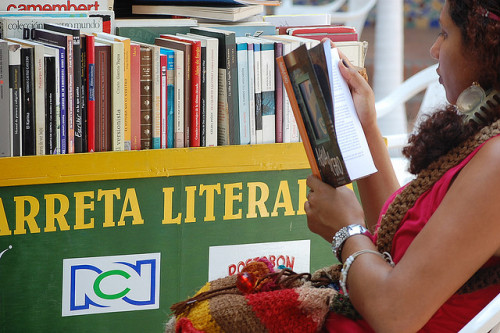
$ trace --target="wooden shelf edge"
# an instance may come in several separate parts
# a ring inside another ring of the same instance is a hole
[[[113,152],[88,153],[65,155],[14,157],[0,159],[0,187],[11,186],[30,185],[107,180],[177,176],[184,175],[214,174],[280,170],[308,169],[309,166],[302,143],[290,143],[288,144],[276,144],[190,148]]]

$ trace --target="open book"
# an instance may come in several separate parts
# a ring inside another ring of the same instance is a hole
[[[349,89],[338,68],[339,54],[336,48],[331,48],[329,42],[324,42],[309,50],[303,45],[286,55],[277,59],[278,65],[286,89],[313,174],[334,187],[341,186],[376,172],[375,166],[359,120],[355,109]]]

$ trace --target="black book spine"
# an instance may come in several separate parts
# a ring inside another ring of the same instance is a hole
[[[22,136],[21,131],[22,131],[21,126],[21,83],[21,68],[20,64],[15,64],[13,65],[9,65],[9,79],[11,91],[11,99],[12,125],[12,133],[13,146],[12,156],[22,156],[21,140]]]
[[[33,48],[21,48],[21,67],[22,99],[22,131],[23,143],[22,152],[23,156],[31,155],[35,155],[35,125],[34,92],[35,87],[34,82]]]
[[[45,57],[45,65],[44,69],[45,73],[45,109],[46,131],[45,135],[46,141],[46,154],[57,154],[57,139],[55,103],[56,89],[56,82],[53,78],[55,75],[55,61],[56,61],[55,57]]]

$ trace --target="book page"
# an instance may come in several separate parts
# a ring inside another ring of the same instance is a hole
[[[349,88],[346,83],[340,72],[338,63],[340,59],[337,48],[331,48],[333,85],[331,84],[334,101],[334,120],[335,128],[341,152],[350,177],[353,180],[363,177],[376,172],[375,166],[362,128],[354,106]]]

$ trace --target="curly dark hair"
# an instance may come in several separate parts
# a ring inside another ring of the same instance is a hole
[[[470,46],[463,50],[469,58],[477,61],[480,65],[482,75],[479,80],[479,84],[486,89],[498,87],[500,80],[500,23],[481,14],[486,10],[500,16],[500,0],[447,0],[452,21],[459,27],[464,44]],[[432,114],[422,121],[417,129],[416,134],[410,136],[408,144],[403,150],[403,155],[410,160],[409,172],[417,174],[438,158],[446,153],[477,132],[482,127],[472,122],[464,125],[462,116],[458,114],[454,106],[449,105],[445,108]],[[500,117],[500,108],[494,108],[488,115],[488,124]]]

